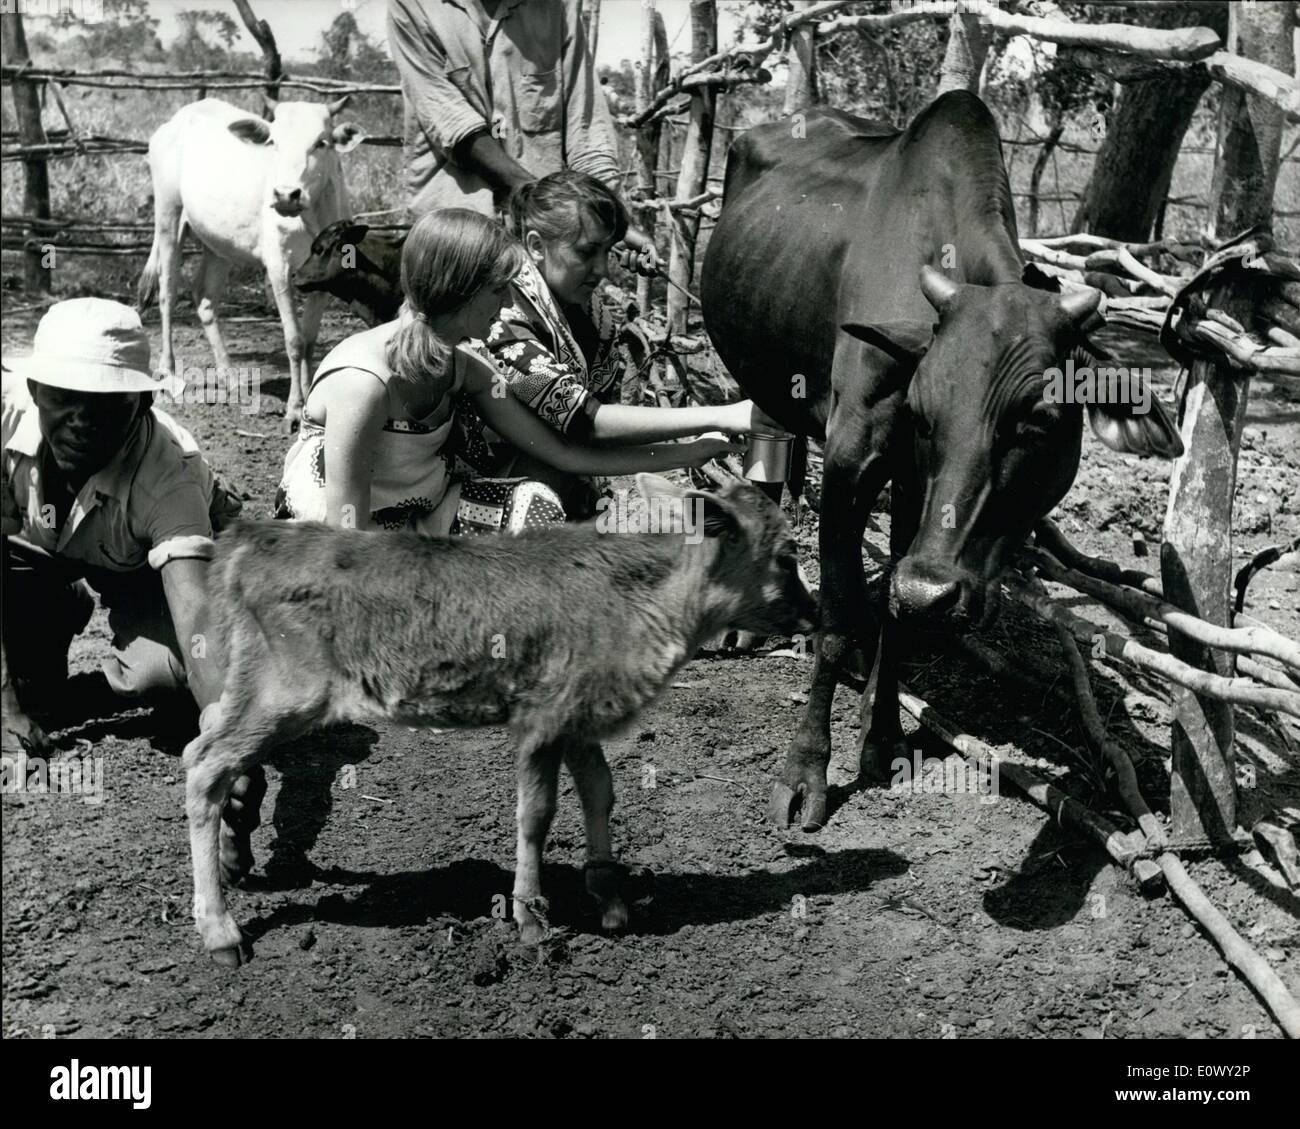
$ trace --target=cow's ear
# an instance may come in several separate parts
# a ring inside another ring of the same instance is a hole
[[[246,142],[262,145],[270,143],[271,135],[268,123],[264,120],[253,118],[239,118],[229,123],[228,128],[233,135]]]
[[[1184,446],[1177,428],[1147,382],[1141,378],[1142,399],[1150,405],[1146,412],[1134,411],[1134,405],[1105,403],[1088,405],[1089,423],[1095,435],[1105,446],[1120,453],[1174,459],[1183,455]]]
[[[347,122],[334,127],[331,136],[336,151],[340,153],[347,153],[358,146],[366,135],[363,129],[355,123]]]
[[[926,352],[933,337],[933,325],[919,322],[890,322],[867,324],[848,322],[840,326],[844,332],[885,352],[894,359],[902,363],[917,363]]]
[[[686,492],[685,499],[687,505],[691,506],[697,522],[702,514],[703,533],[707,537],[718,537],[738,529],[739,521],[735,512],[730,505],[715,494],[692,490]]]
[[[736,529],[740,523],[731,505],[717,495],[680,486],[660,476],[648,473],[638,473],[635,477],[638,491],[647,502],[655,497],[679,498],[690,507],[693,515],[699,515],[695,520],[701,520],[705,537],[715,537]]]
[[[340,242],[345,244],[358,245],[362,242],[369,230],[368,224],[354,223],[346,226],[340,233]]]
[[[687,493],[686,488],[680,486],[661,476],[649,473],[643,472],[635,474],[635,480],[638,491],[644,499],[648,500],[655,496],[672,497],[682,497]]]

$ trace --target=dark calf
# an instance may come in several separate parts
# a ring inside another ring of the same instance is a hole
[[[612,780],[598,741],[628,725],[666,686],[706,639],[731,626],[768,633],[809,629],[815,616],[814,602],[798,577],[794,545],[778,508],[750,486],[738,486],[720,496],[685,490],[644,474],[637,482],[660,518],[676,515],[678,533],[614,533],[608,512],[590,523],[509,536],[459,540],[331,529],[320,524],[242,523],[220,538],[209,586],[229,665],[218,717],[184,752],[198,931],[213,959],[232,967],[240,963],[242,937],[223,900],[218,865],[219,814],[233,782],[285,740],[317,726],[350,719],[388,718],[407,725],[450,727],[509,726],[518,766],[518,834],[514,913],[525,943],[536,943],[546,932],[539,860],[555,807],[559,764],[567,763],[583,805],[587,837],[588,889],[600,902],[603,927],[623,927],[628,913],[613,883],[608,818],[613,801]]]
[[[295,287],[305,292],[323,291],[338,297],[371,326],[391,320],[396,316],[402,301],[400,286],[400,260],[404,237],[389,237],[370,233],[367,225],[348,220],[341,220],[326,226],[313,240],[310,257],[293,274]]]

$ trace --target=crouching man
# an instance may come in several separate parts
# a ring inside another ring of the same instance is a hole
[[[0,634],[0,740],[5,755],[44,754],[49,748],[46,736],[25,711],[55,704],[66,691],[68,648],[93,613],[92,587],[108,612],[113,651],[102,667],[111,689],[128,699],[167,690],[190,693],[201,712],[201,727],[210,721],[222,689],[222,661],[208,629],[206,583],[214,535],[242,505],[219,484],[190,434],[151,402],[158,383],[151,374],[149,340],[134,309],[95,297],[57,303],[40,320],[31,357],[4,360],[0,502],[3,530],[3,622]],[[238,782],[226,810],[221,859],[230,879],[241,877],[252,865],[249,837],[256,824],[266,781],[260,768]]]

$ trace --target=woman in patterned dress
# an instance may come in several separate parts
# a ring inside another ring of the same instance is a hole
[[[277,501],[277,516],[326,522],[345,528],[412,528],[431,535],[445,535],[467,519],[472,525],[485,513],[529,513],[529,502],[555,498],[544,486],[516,482],[461,509],[461,485],[453,476],[449,441],[453,433],[456,396],[462,394],[489,426],[536,459],[572,474],[618,474],[696,466],[736,446],[723,437],[705,437],[684,444],[646,444],[603,450],[567,443],[506,391],[487,361],[456,344],[467,338],[483,337],[499,311],[521,256],[517,242],[496,222],[464,208],[429,212],[412,227],[402,254],[401,279],[406,302],[397,319],[347,338],[326,356],[315,373],[303,408],[301,433],[288,455]],[[550,520],[564,519],[555,500]]]
[[[569,168],[516,188],[510,198],[511,223],[527,257],[511,284],[508,303],[488,332],[485,345],[500,373],[508,380],[512,394],[549,427],[572,441],[622,445],[673,439],[709,431],[741,434],[769,421],[747,400],[732,405],[666,408],[618,404],[624,358],[616,347],[618,320],[595,293],[606,276],[609,251],[625,236],[629,215],[618,197],[601,181]],[[555,488],[571,518],[584,518],[593,511],[597,494],[591,479],[539,465],[531,453],[506,449],[496,464],[502,469],[543,481]]]

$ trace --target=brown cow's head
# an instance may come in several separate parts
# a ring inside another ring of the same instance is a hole
[[[332,119],[347,103],[348,95],[327,104],[265,101],[273,119],[269,121],[252,117],[235,119],[227,126],[231,133],[247,143],[269,147],[273,156],[269,176],[270,206],[281,216],[292,218],[300,215],[314,203],[329,184],[342,176],[338,156],[355,148],[365,135],[355,123],[332,124]]]
[[[844,325],[845,331],[916,367],[908,393],[920,511],[917,533],[891,581],[891,608],[900,619],[958,632],[983,627],[996,616],[998,580],[1036,522],[1060,501],[1072,483],[1079,465],[1084,407],[1075,381],[1063,397],[1065,378],[1089,365],[1102,377],[1091,390],[1104,392],[1104,402],[1087,402],[1088,419],[1096,436],[1110,449],[1141,456],[1178,457],[1183,445],[1173,424],[1137,370],[1110,378],[1111,368],[1096,364],[1101,353],[1086,340],[1086,331],[1100,324],[1097,291],[1049,294],[1018,282],[987,286],[955,283],[929,266],[922,268],[921,289],[939,317],[936,325]]]

